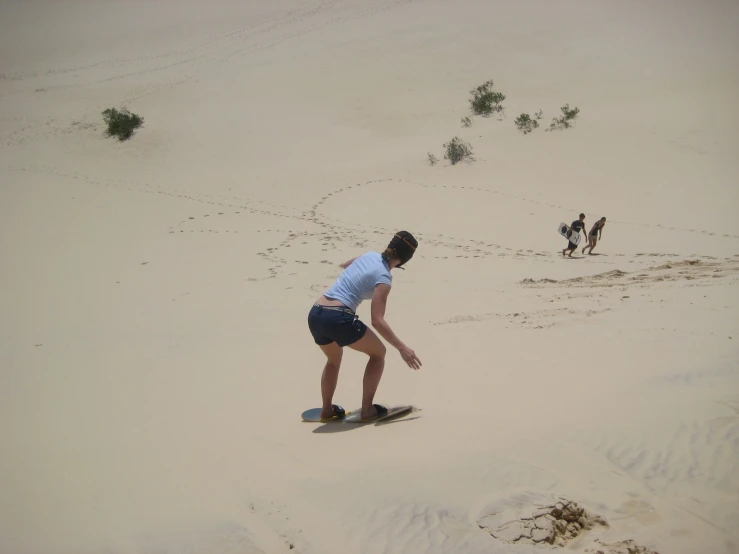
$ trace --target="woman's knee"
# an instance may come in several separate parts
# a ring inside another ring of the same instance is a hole
[[[339,359],[327,359],[326,366],[329,369],[337,371],[340,369],[341,363],[341,357],[337,358]]]
[[[387,350],[386,346],[382,342],[378,340],[378,344],[375,350],[369,354],[371,359],[372,358],[380,360],[384,360],[386,356]]]
[[[366,337],[370,339],[369,344],[370,348],[368,349],[367,353],[371,358],[383,360],[385,359],[387,349],[385,345],[379,337],[374,332],[367,328]]]

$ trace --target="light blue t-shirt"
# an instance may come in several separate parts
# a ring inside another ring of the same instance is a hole
[[[379,252],[369,252],[355,259],[342,273],[335,282],[323,295],[328,298],[340,301],[355,312],[361,302],[372,298],[375,286],[379,284],[392,284],[392,278],[389,267]]]

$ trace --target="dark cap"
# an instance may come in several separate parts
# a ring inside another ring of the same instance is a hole
[[[398,231],[388,245],[388,248],[394,249],[401,262],[398,267],[402,266],[412,258],[418,245],[417,240],[408,231]]]

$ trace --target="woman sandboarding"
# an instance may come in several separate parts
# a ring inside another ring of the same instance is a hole
[[[356,314],[356,309],[363,300],[371,300],[371,325],[389,343],[396,348],[409,367],[416,370],[422,366],[414,351],[398,338],[384,318],[392,281],[391,270],[408,262],[415,253],[418,243],[412,235],[404,230],[396,234],[382,253],[369,252],[345,262],[342,266],[344,270],[334,283],[311,307],[308,318],[308,325],[315,342],[321,348],[327,359],[321,378],[322,406],[321,421],[345,416],[343,407],[332,404],[345,345],[369,356],[364,375],[361,416],[362,420],[371,420],[386,414],[386,407],[372,403],[384,369],[386,347],[376,334],[361,321]]]

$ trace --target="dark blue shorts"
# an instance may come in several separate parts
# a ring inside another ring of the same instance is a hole
[[[352,311],[347,308],[314,305],[311,309],[308,316],[308,326],[317,345],[325,345],[335,342],[341,347],[347,346],[359,340],[365,335],[367,328]]]

